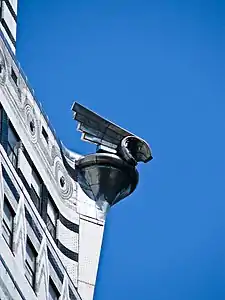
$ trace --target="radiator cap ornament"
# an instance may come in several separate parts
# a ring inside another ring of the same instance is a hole
[[[152,159],[152,155],[151,150],[146,141],[127,131],[107,120],[76,102],[71,106],[74,113],[74,118],[78,123],[78,131],[82,132],[82,140],[92,143],[97,145],[96,153],[87,155],[79,159],[75,159],[69,150],[63,149],[64,163],[71,177],[79,183],[82,189],[87,196],[96,202],[97,205],[104,207],[106,201],[109,206],[113,205],[129,195],[134,191],[138,183],[138,172],[135,166],[140,162],[146,163]]]

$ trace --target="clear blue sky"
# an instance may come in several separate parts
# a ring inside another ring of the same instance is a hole
[[[95,300],[220,300],[225,299],[225,124],[225,39],[225,2],[213,0],[164,1],[118,0],[100,1],[82,0],[34,0],[30,1],[20,0],[18,40],[18,57],[37,95],[62,141],[73,150],[86,153],[95,150],[92,146],[81,142],[70,109],[73,101],[77,100],[102,115],[146,139],[152,147],[154,159],[149,164],[140,166],[140,183],[134,194],[114,207],[108,215]]]

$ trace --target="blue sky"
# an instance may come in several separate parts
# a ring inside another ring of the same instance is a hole
[[[135,300],[139,299],[156,300],[225,300],[225,200],[224,177],[225,155],[225,104],[224,97],[225,63],[224,59],[225,47],[225,3],[221,1],[168,1],[116,0],[112,1],[70,0],[61,1],[53,0],[26,1],[20,0],[18,28],[18,58],[43,106],[59,136],[66,145],[75,151],[86,153],[94,150],[93,146],[81,142],[70,109],[73,101],[77,100],[100,114],[146,139],[152,147],[154,159],[149,164],[140,166],[140,183],[134,194],[111,209],[107,219],[95,300]]]

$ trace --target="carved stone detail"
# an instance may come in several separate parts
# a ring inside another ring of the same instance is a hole
[[[19,95],[18,93],[19,99],[18,104],[19,102],[19,107],[22,109],[24,106],[24,104],[27,98],[27,90],[26,86],[21,86],[19,90]]]
[[[30,135],[31,140],[33,143],[37,143],[38,137],[38,124],[34,109],[28,104],[26,104],[24,109],[26,121],[26,126],[27,130]]]
[[[56,182],[63,199],[68,199],[72,196],[73,190],[73,186],[72,182],[65,169],[62,163],[62,162],[57,159],[56,158],[55,165],[55,176]]]
[[[51,149],[51,157],[52,165],[53,165],[56,158],[59,157],[61,161],[61,154],[59,149],[54,145],[53,145]]]
[[[19,102],[18,100],[19,108],[20,108],[22,113],[24,113],[24,107],[26,104],[30,104],[32,99],[32,96],[29,90],[29,89],[24,81],[21,78],[20,85],[18,92],[18,96]]]

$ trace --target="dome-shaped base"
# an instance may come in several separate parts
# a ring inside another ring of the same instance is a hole
[[[111,206],[120,200],[126,197],[134,191],[138,182],[138,173],[134,166],[130,165],[116,155],[107,153],[98,153],[94,154],[88,155],[81,159],[76,162],[76,180],[80,185],[82,189],[87,195],[89,197],[97,202],[107,201],[109,204]]]

